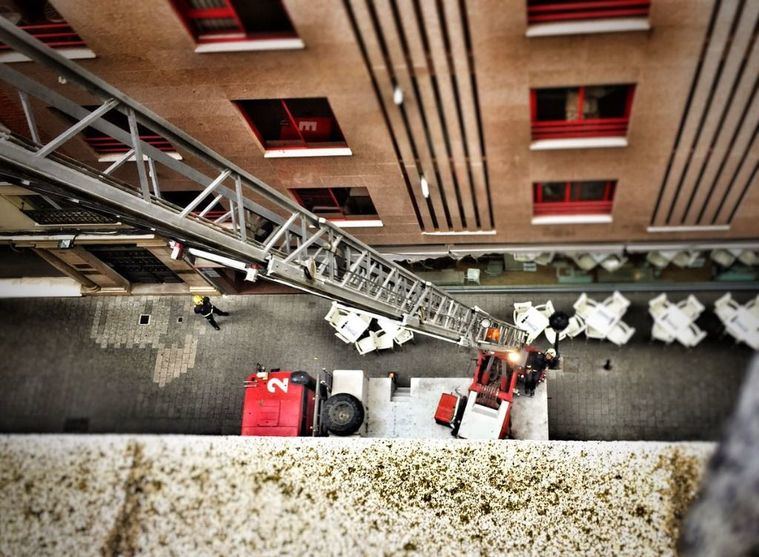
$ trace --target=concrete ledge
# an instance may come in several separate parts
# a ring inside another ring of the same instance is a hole
[[[0,279],[0,298],[28,298],[51,297],[79,297],[82,295],[81,286],[78,282],[71,278],[65,277],[25,277],[21,278],[16,278]]]
[[[627,32],[638,31],[646,31],[651,28],[648,18],[643,17],[617,18],[602,19],[535,24],[528,26],[526,33],[526,37],[542,37],[581,34]]]
[[[393,554],[408,551],[431,555],[498,553],[555,555],[578,554],[647,555],[673,554],[682,514],[692,500],[713,445],[616,442],[479,442],[346,439],[274,439],[223,437],[136,436],[0,436],[0,514],[3,518],[0,554],[232,554]]]
[[[559,139],[537,140],[530,143],[530,151],[569,149],[612,148],[627,147],[628,142],[626,137],[600,137],[598,138],[577,138]]]
[[[91,59],[96,57],[95,53],[90,49],[85,47],[73,47],[71,48],[55,48],[56,52],[69,59]],[[4,63],[27,62],[32,60],[23,54],[13,51],[0,54],[0,63]]]
[[[612,222],[612,215],[546,215],[544,216],[536,216],[532,218],[531,224],[536,225],[551,225],[574,224],[607,224]]]

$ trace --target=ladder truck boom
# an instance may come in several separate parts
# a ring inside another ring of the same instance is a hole
[[[512,325],[497,319],[477,307],[461,303],[447,293],[390,260],[356,238],[299,205],[112,86],[0,17],[0,40],[37,63],[61,83],[76,84],[103,103],[93,112],[34,77],[38,72],[22,73],[0,63],[0,80],[18,92],[30,130],[29,138],[0,129],[0,175],[38,192],[73,197],[94,210],[117,215],[122,222],[155,230],[175,242],[177,257],[184,251],[246,272],[249,280],[261,277],[399,321],[416,332],[477,349],[498,352],[522,349],[526,334]],[[105,170],[95,169],[59,153],[59,148],[89,126],[126,145],[130,149]],[[41,143],[29,98],[35,98],[72,118],[75,124],[45,144]],[[199,185],[199,193],[187,207],[177,207],[162,198],[157,166]],[[138,125],[166,139],[183,156],[180,161],[140,139]],[[115,178],[112,173],[122,165],[134,162],[138,172],[133,184]],[[195,209],[210,199],[227,212],[213,221]],[[264,238],[256,237],[249,228],[252,222],[268,221],[274,229]],[[127,116],[129,131],[102,118],[112,110]]]

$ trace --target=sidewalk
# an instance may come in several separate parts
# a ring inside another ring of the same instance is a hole
[[[189,297],[131,297],[63,299],[0,300],[0,312],[6,317],[0,324],[0,382],[0,432],[46,432],[79,431],[97,432],[238,434],[244,378],[258,361],[270,368],[290,368],[313,372],[321,368],[363,369],[376,378],[396,370],[404,381],[414,376],[461,376],[469,373],[472,354],[452,344],[417,335],[416,343],[396,352],[359,356],[353,348],[337,340],[323,318],[330,305],[326,300],[299,294],[224,297],[213,301],[232,316],[218,318],[222,331],[214,331],[204,320],[193,313]],[[752,351],[713,333],[694,350],[649,342],[648,294],[630,295],[633,304],[624,320],[639,330],[626,348],[581,338],[562,344],[566,370],[552,374],[548,386],[551,438],[559,439],[715,440],[732,408]],[[498,317],[510,317],[513,300],[543,302],[550,296],[557,308],[570,310],[576,294],[458,295],[464,302],[481,306]],[[716,318],[709,312],[716,294],[697,294],[707,307],[703,327],[716,330]],[[151,315],[148,325],[139,325],[140,315]],[[609,358],[612,370],[601,368]],[[741,302],[747,293],[736,296]]]

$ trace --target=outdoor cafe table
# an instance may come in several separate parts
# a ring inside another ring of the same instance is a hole
[[[548,318],[542,313],[534,307],[529,307],[517,320],[516,325],[521,329],[529,333],[529,338],[535,338],[543,332],[549,324]]]
[[[360,315],[352,312],[337,331],[349,342],[356,342],[368,328],[371,321]]]
[[[622,313],[615,313],[603,304],[598,304],[590,310],[585,320],[588,328],[599,332],[605,335],[621,320]]]
[[[689,328],[693,321],[681,308],[674,304],[668,304],[660,316],[654,319],[667,333],[676,338],[679,342],[685,346],[691,346],[695,337],[694,331]]]
[[[725,326],[729,334],[738,340],[744,342],[755,350],[759,350],[759,316],[751,309],[740,305],[732,317],[725,321]]]

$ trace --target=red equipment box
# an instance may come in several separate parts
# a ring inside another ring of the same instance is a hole
[[[314,392],[308,385],[292,381],[293,371],[277,371],[268,373],[267,379],[259,379],[254,372],[246,379],[243,408],[241,436],[310,436],[313,430]]]
[[[435,421],[439,424],[449,426],[451,425],[454,419],[457,405],[459,397],[453,394],[447,393],[443,393],[441,397],[435,413]]]

